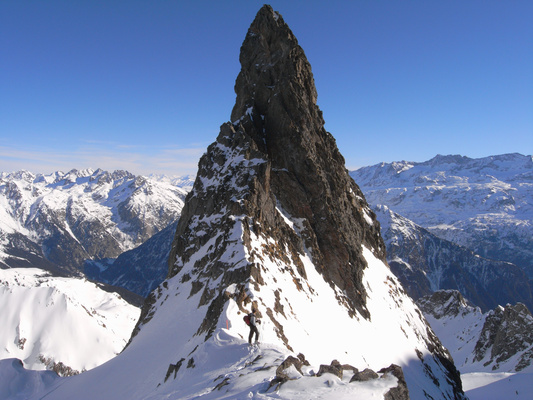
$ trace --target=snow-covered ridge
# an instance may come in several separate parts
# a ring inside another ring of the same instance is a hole
[[[53,369],[61,375],[70,375],[94,368],[114,357],[123,349],[139,316],[140,310],[128,303],[117,294],[104,291],[95,284],[82,279],[52,277],[45,271],[32,268],[0,270],[0,308],[1,312],[0,347],[0,359],[19,358],[27,369]]]

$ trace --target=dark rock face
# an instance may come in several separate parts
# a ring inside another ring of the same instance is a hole
[[[522,353],[515,369],[519,371],[530,365],[533,359],[533,348],[530,347],[533,342],[533,318],[531,313],[525,305],[519,303],[514,306],[508,305],[504,308],[500,307],[488,313],[481,333],[474,349],[474,361],[479,361],[484,360],[486,356],[491,355],[486,365],[493,363],[493,369],[497,369],[500,363],[504,363],[517,354]]]
[[[232,240],[227,236],[236,216],[244,216],[253,234],[267,228],[269,236],[279,239],[279,246],[269,249],[279,257],[292,257],[296,262],[305,247],[312,250],[313,261],[327,281],[338,286],[346,295],[338,300],[346,305],[352,315],[357,311],[365,317],[369,317],[365,305],[366,292],[361,283],[362,273],[366,263],[362,255],[361,244],[373,250],[376,256],[384,260],[385,248],[379,233],[379,225],[358,187],[350,177],[332,136],[325,129],[321,111],[316,104],[317,95],[310,66],[298,42],[280,15],[274,12],[270,6],[263,6],[249,30],[241,49],[240,59],[242,68],[235,85],[237,97],[231,116],[232,122],[223,125],[219,136],[200,161],[198,175],[193,189],[188,197],[179,222],[169,261],[169,278],[178,273],[184,263],[222,227],[227,233],[218,237],[210,254],[197,262],[200,275],[219,276],[227,267],[221,262],[213,262],[223,251],[222,247]],[[223,283],[242,282],[251,275],[260,281],[258,266],[251,264],[223,277]],[[283,210],[293,217],[304,220],[300,236],[287,227],[279,210]],[[205,235],[201,237],[192,234],[191,224],[200,224]],[[203,268],[209,260],[215,267],[207,272]],[[211,295],[206,292],[206,301],[211,300]],[[244,237],[249,238],[248,232],[244,232]]]
[[[194,333],[194,341],[207,341],[221,325],[220,317],[231,299],[232,315],[248,312],[255,301],[263,312],[262,321],[271,328],[269,334],[293,352],[298,344],[297,333],[285,334],[282,322],[289,325],[298,320],[298,312],[306,308],[305,299],[318,298],[322,290],[337,300],[346,322],[368,324],[371,317],[367,305],[368,296],[363,272],[368,266],[364,254],[371,253],[378,269],[385,267],[385,247],[380,235],[380,226],[359,188],[350,177],[332,136],[325,130],[322,115],[316,104],[316,93],[310,67],[294,36],[281,17],[268,6],[263,6],[252,24],[241,49],[241,70],[235,85],[237,97],[230,122],[223,124],[217,138],[200,160],[197,177],[192,190],[186,198],[170,253],[168,277],[147,299],[134,335],[143,331],[144,325],[159,318],[157,311],[174,292],[191,302],[191,309],[197,308],[203,319]],[[432,353],[421,363],[431,372],[432,366],[447,375],[444,391],[458,399],[463,398],[460,383],[447,353],[435,336],[407,323],[420,340],[420,346]],[[381,282],[391,297],[411,302],[392,278],[390,282]],[[283,298],[282,289],[303,300],[294,312],[288,298]],[[282,383],[286,379],[281,370],[273,385]],[[412,319],[424,324],[422,316],[411,314]],[[343,366],[332,365],[342,373]],[[323,289],[323,281],[332,288]],[[269,293],[269,299],[262,295],[261,291]],[[428,386],[438,386],[428,379]],[[315,268],[324,280],[316,277]],[[414,355],[418,349],[409,349]]]

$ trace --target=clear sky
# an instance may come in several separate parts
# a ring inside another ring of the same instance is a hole
[[[240,68],[237,57],[248,28],[264,1],[78,0],[1,0],[0,5],[0,171],[7,172],[22,169],[45,173],[76,168],[126,169],[136,174],[163,173],[181,175],[195,172],[199,157],[218,134],[220,125],[228,120],[235,100],[234,83]],[[529,0],[313,1],[286,0],[269,2],[290,26],[311,63],[318,92],[318,105],[323,111],[327,130],[333,134],[349,169],[386,161],[425,161],[438,154],[460,154],[475,158],[511,152],[533,155],[533,1]]]

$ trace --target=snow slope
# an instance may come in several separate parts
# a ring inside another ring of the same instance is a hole
[[[17,358],[23,361],[25,368],[39,370],[47,368],[52,369],[63,375],[78,373],[95,367],[116,356],[124,347],[139,316],[140,310],[128,303],[115,293],[108,293],[94,284],[82,279],[52,277],[46,271],[30,268],[0,270],[0,359]]]
[[[530,400],[533,392],[533,373],[521,373],[517,374],[507,373],[479,373],[469,373],[463,375],[463,386],[467,395],[470,400],[500,400],[505,399]]]

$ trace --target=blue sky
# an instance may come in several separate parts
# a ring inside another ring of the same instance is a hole
[[[218,135],[220,125],[228,120],[235,100],[234,85],[239,69],[239,50],[249,26],[264,1],[181,1],[159,0],[30,1],[2,0],[0,4],[0,171],[28,170],[43,173],[80,168],[126,169],[138,174],[159,173],[182,175],[195,172],[199,157]],[[349,168],[399,160],[424,161],[438,154],[462,154],[473,158],[512,152],[533,155],[533,2],[528,0],[395,1],[304,1],[288,0],[270,2],[292,29],[310,61],[327,130],[333,134]]]

